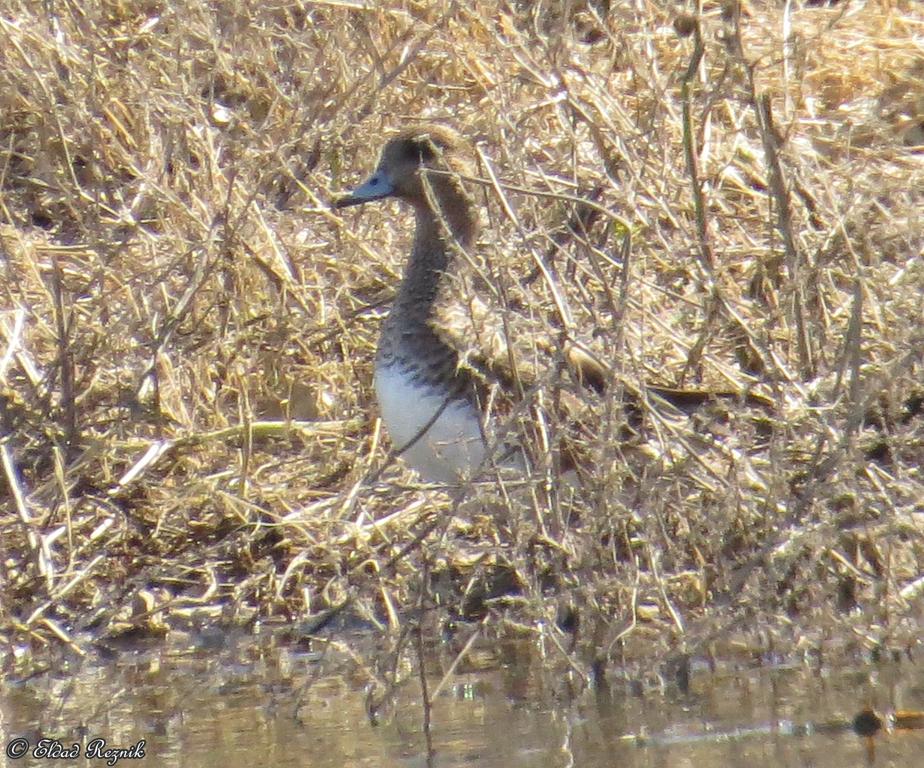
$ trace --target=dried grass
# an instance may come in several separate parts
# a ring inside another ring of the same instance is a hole
[[[581,664],[641,648],[655,660],[671,649],[700,652],[742,639],[775,644],[901,645],[917,638],[924,567],[924,416],[920,415],[924,348],[924,80],[921,18],[912,0],[809,7],[794,4],[704,5],[696,22],[667,3],[407,3],[109,2],[45,5],[9,0],[0,17],[0,118],[3,299],[0,308],[2,459],[0,643],[11,650],[62,642],[79,649],[95,637],[279,617],[320,622],[344,610],[398,629],[425,595],[464,615],[486,617],[481,632],[516,627],[545,634]],[[396,462],[370,482],[387,453],[371,392],[371,361],[381,315],[399,278],[411,222],[390,205],[340,217],[326,203],[370,168],[385,130],[419,118],[447,119],[480,142],[484,173],[548,197],[486,187],[489,224],[480,264],[513,311],[538,328],[561,324],[547,280],[526,280],[540,262],[556,269],[575,324],[629,387],[643,381],[764,391],[776,404],[769,435],[743,408],[732,407],[721,435],[704,429],[702,418],[670,420],[645,410],[646,444],[619,445],[625,417],[617,396],[588,405],[599,428],[587,492],[574,504],[536,486],[527,502],[482,487],[480,505],[420,489]],[[607,214],[583,229],[566,197],[593,195]]]

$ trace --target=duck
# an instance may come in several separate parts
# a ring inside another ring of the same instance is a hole
[[[530,452],[507,433],[498,438],[498,402],[522,400],[525,390],[537,386],[537,370],[525,362],[530,355],[514,355],[497,313],[473,290],[460,266],[471,260],[479,233],[479,208],[465,179],[472,179],[472,147],[458,131],[441,124],[423,124],[401,129],[385,142],[373,172],[363,183],[334,201],[334,208],[343,209],[393,198],[412,210],[416,221],[413,242],[397,292],[380,332],[374,363],[374,388],[381,418],[397,454],[427,482],[453,487],[483,476],[491,466],[520,475],[528,471]],[[559,351],[577,384],[603,395],[612,379],[608,368],[581,345],[567,340]],[[652,386],[645,391],[685,410],[717,396],[738,396],[734,393],[711,393]],[[565,463],[573,465],[572,452],[564,451]],[[548,343],[538,345],[546,352],[555,352]]]

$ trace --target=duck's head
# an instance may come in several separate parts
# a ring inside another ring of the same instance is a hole
[[[382,150],[375,171],[365,182],[348,194],[335,201],[337,209],[391,197],[397,198],[418,206],[425,206],[434,191],[440,197],[443,190],[453,186],[457,192],[462,192],[457,173],[468,173],[467,142],[455,131],[443,125],[425,125],[402,130],[387,141]]]

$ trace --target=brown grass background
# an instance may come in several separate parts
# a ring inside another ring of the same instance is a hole
[[[919,414],[924,377],[924,58],[921,11],[913,0],[837,4],[614,2],[53,2],[5,1],[0,8],[0,416],[0,647],[38,650],[52,643],[84,648],[90,638],[280,618],[354,617],[394,631],[419,620],[412,608],[438,601],[489,630],[548,634],[577,659],[604,660],[635,647],[655,658],[676,647],[696,652],[734,645],[900,647],[917,639],[924,584],[924,418]],[[371,362],[381,317],[396,286],[409,241],[411,218],[392,203],[340,216],[327,203],[370,171],[386,131],[420,119],[446,120],[479,143],[483,175],[541,194],[487,188],[483,265],[514,311],[541,329],[555,323],[549,286],[530,277],[539,259],[554,266],[578,328],[625,382],[754,389],[776,404],[768,437],[736,406],[722,434],[705,433],[697,421],[648,419],[645,444],[624,452],[616,438],[625,419],[616,396],[595,405],[594,469],[585,495],[571,503],[540,487],[525,504],[485,487],[476,506],[419,487],[398,461],[370,480],[387,455],[371,388]],[[590,195],[607,211],[588,227],[569,226],[579,212],[566,197]],[[703,59],[688,71],[699,38]]]

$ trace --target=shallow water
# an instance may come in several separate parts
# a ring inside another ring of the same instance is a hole
[[[0,685],[0,765],[106,765],[106,759],[86,759],[86,749],[98,738],[110,749],[142,746],[143,758],[120,760],[117,764],[235,768],[242,766],[551,766],[747,766],[907,766],[924,764],[924,730],[917,721],[894,711],[924,709],[924,673],[909,661],[836,669],[803,665],[750,668],[693,666],[688,686],[617,683],[603,688],[574,690],[564,673],[550,674],[548,664],[522,646],[501,646],[472,653],[445,683],[429,711],[431,745],[428,751],[419,678],[412,673],[394,695],[382,697],[360,665],[346,662],[346,655],[305,653],[249,640],[217,639],[184,646],[117,651],[106,659],[59,661],[46,672]],[[851,727],[857,713],[871,707],[882,713],[886,727],[871,739],[859,737]],[[427,660],[429,690],[433,693],[450,661],[439,651]],[[80,757],[33,757],[43,737],[51,749],[76,747]],[[370,717],[371,702],[389,702]]]

